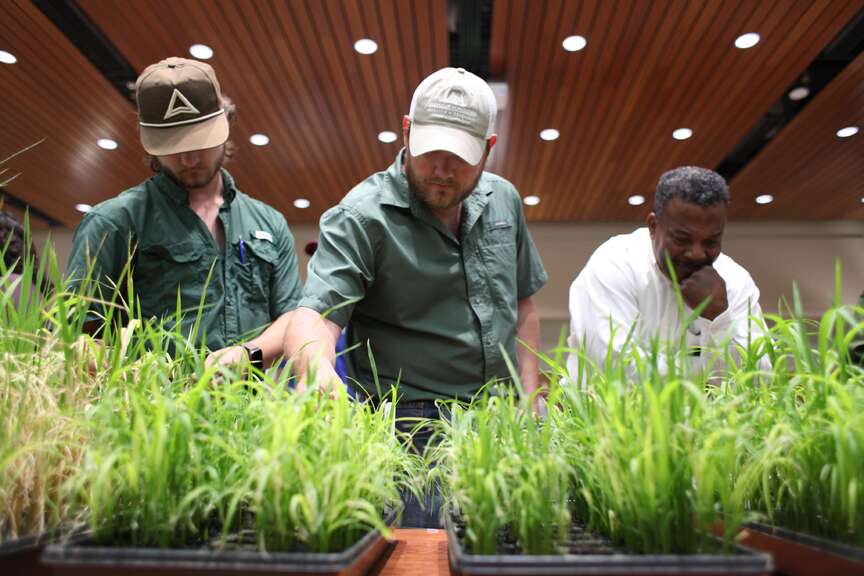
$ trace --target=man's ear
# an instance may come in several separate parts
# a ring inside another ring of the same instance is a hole
[[[403,142],[403,146],[408,149],[409,141],[409,137],[411,121],[408,115],[404,115],[402,120]]]
[[[651,211],[646,218],[646,224],[649,230],[650,235],[652,238],[654,237],[657,224],[657,217],[654,211]]]

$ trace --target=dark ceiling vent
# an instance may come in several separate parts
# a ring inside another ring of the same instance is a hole
[[[864,9],[862,9],[825,49],[816,58],[785,92],[715,170],[730,182],[748,163],[754,159],[765,146],[798,114],[802,111],[813,98],[851,63],[864,50]]]

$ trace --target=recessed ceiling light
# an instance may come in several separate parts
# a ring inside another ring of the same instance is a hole
[[[637,206],[641,205],[645,203],[645,197],[641,195],[633,195],[628,198],[628,204],[633,206]]]
[[[530,196],[526,196],[523,200],[524,204],[528,206],[534,206],[539,204],[540,203],[540,199],[538,196],[534,195],[528,195]]]
[[[202,44],[193,44],[189,49],[189,53],[194,57],[201,60],[207,60],[213,57],[214,52],[209,46]]]
[[[7,64],[14,64],[17,62],[17,58],[11,53],[6,51],[0,50],[0,62]]]
[[[119,145],[115,140],[106,138],[101,138],[97,140],[97,145],[102,148],[106,150],[113,150],[117,149]]]
[[[587,44],[587,39],[582,36],[578,35],[569,36],[563,40],[562,45],[565,50],[572,52],[579,51],[585,48]]]
[[[809,96],[810,92],[808,88],[803,86],[799,86],[791,90],[788,94],[789,99],[795,101],[801,100]]]
[[[88,204],[84,203],[79,203],[75,205],[75,209],[80,212],[85,213],[90,212],[88,211],[92,210],[92,206]]]
[[[310,207],[311,203],[308,199],[302,198],[297,198],[293,203],[296,208],[301,209],[305,209]]]
[[[688,139],[693,135],[693,131],[689,128],[680,128],[673,131],[672,137],[676,140],[684,140]]]
[[[560,135],[559,131],[553,128],[548,128],[540,131],[540,139],[547,141],[553,141],[559,138]]]
[[[856,126],[849,126],[841,129],[837,131],[836,135],[841,138],[845,138],[850,137],[855,135],[859,132],[859,128]]]
[[[765,195],[761,195],[757,196],[755,200],[757,204],[764,205],[773,202],[774,198],[773,196],[768,194],[763,194]]]
[[[390,131],[383,131],[378,134],[378,140],[383,143],[391,143],[397,141],[397,133]]]
[[[354,50],[361,54],[368,55],[375,53],[378,49],[378,45],[375,41],[368,38],[362,38],[364,39],[357,40],[354,44]]]
[[[270,140],[268,136],[260,133],[257,133],[250,136],[250,143],[257,146],[264,146],[269,144]]]
[[[747,49],[752,47],[756,45],[760,40],[760,35],[756,33],[746,33],[736,38],[735,43],[734,43],[737,48],[742,49]]]

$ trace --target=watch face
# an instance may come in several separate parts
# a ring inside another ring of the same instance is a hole
[[[251,364],[255,367],[260,369],[263,368],[263,353],[261,349],[255,346],[247,345],[245,347],[247,351],[249,358]]]

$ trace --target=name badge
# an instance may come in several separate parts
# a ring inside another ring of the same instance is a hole
[[[499,229],[508,228],[512,226],[511,221],[507,220],[499,220],[491,223],[490,230],[494,230]]]
[[[268,232],[261,230],[256,230],[253,234],[254,238],[261,240],[265,240],[272,243],[273,241],[273,235]]]

